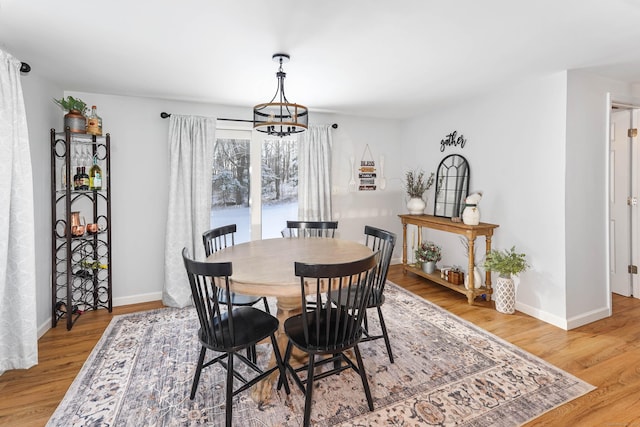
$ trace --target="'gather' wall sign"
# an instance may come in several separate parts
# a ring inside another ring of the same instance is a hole
[[[459,146],[463,149],[466,143],[466,140],[463,135],[457,136],[457,131],[454,131],[446,136],[445,139],[441,139],[441,143],[440,152],[444,152],[446,146]]]

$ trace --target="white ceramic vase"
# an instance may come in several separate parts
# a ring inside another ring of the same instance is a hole
[[[416,198],[411,198],[407,203],[407,208],[410,214],[413,215],[420,215],[424,214],[424,209],[426,208],[426,204],[424,200],[421,198],[414,197]]]
[[[505,277],[499,276],[494,287],[494,291],[495,307],[497,311],[507,314],[513,314],[515,311],[515,286],[513,280],[509,277]]]
[[[434,261],[429,261],[427,262],[423,262],[422,265],[422,269],[425,273],[429,274],[433,274],[435,271],[436,266],[436,262]]]
[[[474,289],[478,289],[479,288],[484,287],[484,285],[482,281],[482,277],[477,267],[474,267],[473,273],[474,277]],[[467,274],[464,280],[465,288],[469,290],[469,274]]]

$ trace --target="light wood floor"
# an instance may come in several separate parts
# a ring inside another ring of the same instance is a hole
[[[392,266],[389,275],[390,280],[500,337],[598,387],[595,391],[558,408],[531,422],[526,426],[569,426],[640,427],[640,300],[614,296],[614,316],[571,331],[565,331],[518,312],[513,315],[506,315],[496,312],[491,303],[481,302],[469,307],[465,296],[432,283],[412,274],[403,275],[400,266]],[[39,341],[39,364],[28,370],[9,371],[0,377],[0,426],[44,426],[55,409],[109,322],[112,315],[104,310],[83,314],[70,332],[60,326],[47,332]],[[161,307],[160,301],[114,308],[113,315]]]

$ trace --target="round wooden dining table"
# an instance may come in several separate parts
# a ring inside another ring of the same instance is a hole
[[[237,293],[260,296],[276,297],[277,317],[280,323],[277,335],[278,345],[283,356],[288,341],[283,329],[284,321],[291,316],[301,313],[302,309],[300,278],[294,274],[294,262],[300,262],[318,264],[330,264],[356,261],[371,255],[372,250],[365,245],[357,242],[332,238],[277,238],[254,241],[235,245],[213,253],[207,257],[207,262],[232,262],[231,290]],[[277,373],[257,384],[252,393],[252,398],[261,404],[269,400]],[[273,357],[271,363],[276,363]]]

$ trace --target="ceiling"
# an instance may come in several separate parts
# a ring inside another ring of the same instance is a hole
[[[157,0],[146,2],[115,0],[103,1],[87,0],[0,0],[0,48],[32,66],[32,72],[47,77],[65,90],[205,102],[247,107],[270,100],[275,91],[277,64],[270,58],[277,51],[291,54],[291,61],[285,65],[287,98],[317,111],[394,118],[412,117],[430,109],[487,92],[531,75],[552,73],[568,69],[592,68],[596,73],[632,83],[640,83],[640,0],[447,0],[327,0],[308,2],[297,0]]]

